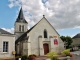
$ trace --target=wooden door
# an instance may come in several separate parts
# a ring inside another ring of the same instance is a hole
[[[44,51],[44,55],[48,53],[49,51],[49,46],[46,42],[45,44],[43,44]]]

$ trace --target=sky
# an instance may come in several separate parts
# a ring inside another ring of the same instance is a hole
[[[35,25],[39,20],[40,22],[40,20],[43,16],[44,14],[47,19],[56,30],[60,35],[60,36],[64,35],[62,36],[70,36],[72,37],[77,34],[80,33],[80,0],[7,0],[3,1],[5,0],[0,0],[0,28],[1,28],[9,32],[14,33],[14,24],[19,13],[19,11],[22,5],[22,7],[25,18],[28,23],[28,29]]]

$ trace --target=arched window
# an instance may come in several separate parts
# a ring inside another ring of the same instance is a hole
[[[44,30],[44,38],[47,38],[47,32],[48,31]]]
[[[24,32],[24,24],[22,27],[22,31]]]
[[[19,31],[21,31],[21,25],[19,25]]]

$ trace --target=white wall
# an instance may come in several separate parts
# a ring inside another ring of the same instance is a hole
[[[23,23],[17,22],[16,21],[15,25],[14,29],[15,27],[15,32],[19,32],[19,28],[20,24],[22,27],[24,24],[24,32],[26,32],[28,28],[27,27],[27,23]]]
[[[23,33],[27,31],[28,27],[27,28],[27,23],[15,22],[14,27],[15,39],[16,39],[22,35]],[[23,26],[24,24],[24,32],[23,32],[21,27],[21,31],[19,31],[19,27],[20,25]]]
[[[39,52],[38,49],[39,51],[38,47],[39,43],[38,45],[38,38],[41,34],[42,38],[43,42],[44,41],[44,37],[43,39],[44,35],[44,29],[48,30],[47,31],[47,36],[49,41],[50,40],[49,37],[52,36],[58,36],[58,40],[61,40],[59,37],[59,36],[52,26],[44,19],[46,18],[43,18],[31,31],[28,35],[29,35],[30,39],[31,49],[31,53],[34,54],[38,55]],[[57,45],[56,47],[51,47],[55,50],[55,48],[58,48],[61,46]],[[60,42],[64,43],[62,41]],[[63,46],[64,46],[64,44],[62,44]],[[62,49],[63,48],[65,47],[62,47]],[[53,44],[51,45],[53,46]],[[58,49],[58,50],[59,50],[60,49]]]
[[[4,35],[0,34],[0,58],[13,57],[12,52],[13,51],[15,51],[15,39],[14,35]],[[8,52],[3,52],[3,41],[8,41],[9,43],[9,44],[8,47],[9,45],[8,50],[9,48]]]

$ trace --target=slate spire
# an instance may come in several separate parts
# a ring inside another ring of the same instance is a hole
[[[18,17],[20,19],[24,19],[24,17],[22,7],[21,7]]]
[[[17,18],[16,22],[20,22],[27,23],[27,22],[24,17],[22,7],[21,8],[19,12],[19,14]]]

